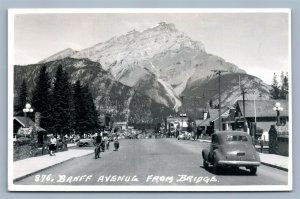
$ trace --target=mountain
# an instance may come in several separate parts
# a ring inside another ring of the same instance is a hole
[[[67,58],[65,57],[69,57],[73,55],[79,51],[76,51],[70,48],[66,48],[68,49],[65,49],[45,59],[39,62],[40,63],[44,63],[57,60]]]
[[[257,77],[242,73],[226,73],[221,76],[221,107],[223,108],[232,107],[234,102],[238,100],[242,100],[241,88],[246,90],[245,98],[247,100],[251,100],[255,99],[257,100],[270,99],[270,92],[268,91],[272,88]],[[218,87],[219,83],[217,74],[204,79],[195,81],[187,86],[187,87],[182,94],[184,97],[183,104],[179,111],[184,112],[191,116],[195,118],[199,118],[203,110],[209,108],[209,100],[212,100],[214,106],[219,104],[219,98]]]
[[[248,81],[249,89],[259,89],[267,99],[269,95],[269,86],[263,83],[257,84],[261,80],[248,74],[237,66],[215,55],[207,53],[203,43],[193,40],[183,32],[176,29],[175,25],[168,23],[162,22],[154,27],[141,31],[132,30],[123,35],[109,39],[109,40],[79,51],[67,50],[58,53],[42,61],[44,63],[68,57],[78,60],[89,60],[94,63],[98,63],[101,68],[113,81],[121,83],[156,102],[177,112],[179,111],[196,110],[194,115],[198,115],[197,110],[204,107],[210,99],[214,99],[215,104],[218,97],[218,92],[212,91],[218,89],[218,82],[214,74],[213,70],[223,70],[227,72],[222,73],[222,106],[232,105],[235,99],[240,95],[237,91],[238,90],[240,81]],[[192,103],[194,97],[203,99],[200,104]],[[204,90],[207,96],[203,98]],[[259,88],[254,88],[256,84]]]
[[[229,72],[234,73],[246,73],[233,64],[227,62],[219,57],[206,53],[204,46],[200,41],[194,41],[184,33],[176,29],[175,25],[162,22],[156,26],[140,32],[133,30],[124,35],[118,37],[114,37],[107,41],[82,50],[77,52],[71,51],[70,57],[79,59],[86,58],[90,60],[101,64],[104,70],[108,71],[115,79],[128,86],[132,87],[150,97],[159,103],[163,104],[176,110],[180,107],[182,103],[179,96],[185,90],[186,86],[192,82],[212,74],[211,70],[216,68],[225,69]],[[66,53],[59,53],[45,60],[52,60],[56,57],[65,57]]]
[[[16,82],[15,89],[15,98],[19,94],[17,93],[19,85],[24,78],[27,82],[28,88],[30,94],[34,87],[36,83],[35,83],[42,65],[46,65],[48,73],[53,78],[59,64],[62,65],[65,71],[67,71],[70,77],[71,82],[74,83],[79,80],[83,83],[88,85],[92,93],[97,110],[101,113],[110,113],[115,121],[128,121],[129,124],[144,123],[152,124],[161,121],[161,118],[165,117],[169,114],[175,114],[172,110],[165,106],[156,102],[147,96],[115,80],[107,71],[103,70],[101,64],[85,59],[64,58],[59,60],[47,62],[45,63],[14,67],[14,82]],[[160,111],[164,109],[164,112]]]

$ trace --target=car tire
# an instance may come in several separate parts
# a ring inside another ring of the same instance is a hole
[[[217,175],[220,174],[220,166],[215,162],[214,161],[213,168],[213,173]]]
[[[253,167],[251,168],[250,169],[250,174],[252,175],[256,175],[257,171],[257,167]]]
[[[205,169],[208,169],[208,164],[204,159],[203,161],[203,165]]]

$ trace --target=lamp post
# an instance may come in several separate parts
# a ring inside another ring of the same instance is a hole
[[[32,110],[31,105],[32,104],[26,103],[25,108],[23,110],[25,116],[27,121],[26,123],[27,123],[25,126],[26,128],[26,125],[29,127],[29,119],[27,114],[30,112],[33,112],[33,108]]]
[[[26,122],[25,127],[29,128],[29,119],[27,114],[30,112],[33,112],[33,109],[32,109],[30,104],[28,103],[27,102],[23,110],[25,118],[26,118]],[[26,138],[26,134],[25,132],[25,136]]]
[[[283,109],[283,107],[281,107],[281,105],[278,101],[273,108],[273,110],[277,112],[277,123],[276,124],[277,126],[280,125],[280,111],[284,110]]]

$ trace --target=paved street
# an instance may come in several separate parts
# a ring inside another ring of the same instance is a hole
[[[53,185],[129,185],[224,185],[287,185],[288,179],[288,173],[278,169],[262,165],[258,169],[257,176],[251,176],[248,170],[240,169],[236,171],[230,170],[226,170],[220,175],[215,175],[209,170],[205,170],[202,166],[202,160],[201,153],[202,149],[210,145],[207,143],[201,143],[197,141],[189,141],[163,138],[163,139],[120,140],[120,147],[119,151],[113,151],[112,142],[109,150],[101,154],[101,159],[94,159],[94,155],[89,155],[71,160],[38,173],[17,182],[15,183],[19,185]],[[87,146],[86,150],[92,150],[93,148]]]

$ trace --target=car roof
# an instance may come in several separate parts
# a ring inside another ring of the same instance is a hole
[[[218,140],[221,141],[223,143],[224,143],[227,136],[230,135],[243,135],[248,137],[249,138],[250,138],[250,136],[247,132],[239,131],[219,131],[215,133],[214,134],[221,139]],[[249,139],[248,142],[250,142],[251,139]]]

